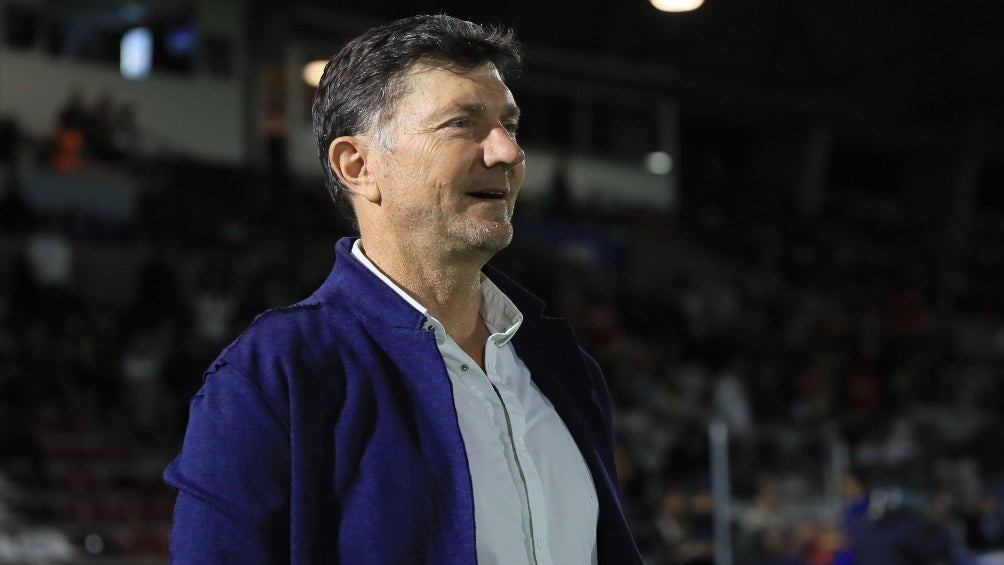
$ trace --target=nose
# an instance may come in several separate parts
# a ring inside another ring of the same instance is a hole
[[[500,124],[494,127],[483,141],[484,157],[484,163],[486,167],[491,168],[500,165],[507,169],[511,169],[522,163],[526,155],[517,142],[513,134]]]

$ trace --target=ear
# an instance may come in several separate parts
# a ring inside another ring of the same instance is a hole
[[[343,136],[335,139],[330,143],[328,151],[328,158],[333,170],[339,178],[348,188],[351,194],[360,196],[373,203],[379,203],[380,193],[368,159],[370,148],[366,140],[358,136]]]

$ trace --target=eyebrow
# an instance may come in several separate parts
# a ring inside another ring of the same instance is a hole
[[[461,110],[467,113],[479,115],[487,113],[487,104],[481,103],[466,104],[460,103],[452,105],[453,108]],[[508,118],[513,118],[518,119],[521,114],[520,108],[514,104],[511,103],[507,103],[501,117]]]

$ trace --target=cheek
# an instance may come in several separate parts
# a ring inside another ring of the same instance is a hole
[[[393,193],[392,198],[403,202],[415,200],[419,196],[427,191],[430,184],[434,182],[431,169],[425,160],[421,159],[411,151],[406,152],[398,150],[393,155],[385,164],[386,169],[384,175],[387,180],[386,191]]]
[[[413,188],[440,193],[449,189],[458,179],[462,178],[464,173],[460,164],[464,162],[458,155],[447,150],[442,144],[434,140],[427,140],[417,146],[410,162],[413,177],[417,183]]]

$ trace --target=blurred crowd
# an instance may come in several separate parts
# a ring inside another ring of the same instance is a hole
[[[723,421],[728,428],[733,563],[740,565],[947,564],[989,563],[1004,547],[1001,403],[1004,389],[999,377],[1004,357],[1004,250],[985,241],[951,252],[887,201],[851,190],[833,194],[821,211],[811,216],[738,198],[713,200],[685,193],[679,211],[613,210],[572,203],[557,190],[555,200],[520,203],[516,242],[494,262],[547,301],[553,313],[567,318],[606,373],[615,403],[619,438],[618,469],[630,519],[648,563],[671,565],[713,563],[715,500],[710,474],[709,424]],[[188,402],[209,362],[258,312],[304,298],[330,270],[334,240],[352,232],[319,187],[302,187],[278,165],[264,172],[185,162],[134,162],[111,146],[75,154],[84,162],[125,160],[144,192],[136,216],[122,223],[69,210],[33,210],[19,192],[17,176],[26,159],[7,159],[0,209],[0,525],[89,523],[88,531],[136,520],[158,523],[154,537],[104,535],[100,551],[163,552],[172,499],[155,480],[118,486],[154,503],[100,513],[73,503],[84,489],[114,486],[109,479],[82,478],[62,461],[66,437],[98,438],[97,459],[118,445],[130,448],[129,461],[162,465],[179,446]],[[71,97],[40,163],[71,176],[67,127],[94,149],[93,118],[80,118],[80,103]],[[57,502],[41,508],[25,502],[24,493]],[[94,539],[81,534],[70,540],[83,546]],[[0,157],[17,152],[0,146]]]
[[[572,321],[606,370],[619,413],[622,475],[639,539],[653,563],[711,563],[713,550],[709,423],[726,422],[730,435],[733,562],[753,564],[903,564],[1001,562],[1001,434],[1000,407],[1004,390],[999,378],[1004,356],[1004,263],[999,246],[980,242],[963,253],[944,254],[936,237],[886,211],[887,203],[863,193],[835,194],[827,210],[808,219],[791,209],[762,209],[747,201],[690,202],[690,213],[654,218],[640,210],[629,214],[582,210],[568,228],[585,232],[606,231],[624,256],[582,252],[582,245],[566,244],[552,250],[583,270],[561,266],[554,272],[534,273],[551,261],[515,261],[537,290]]]

